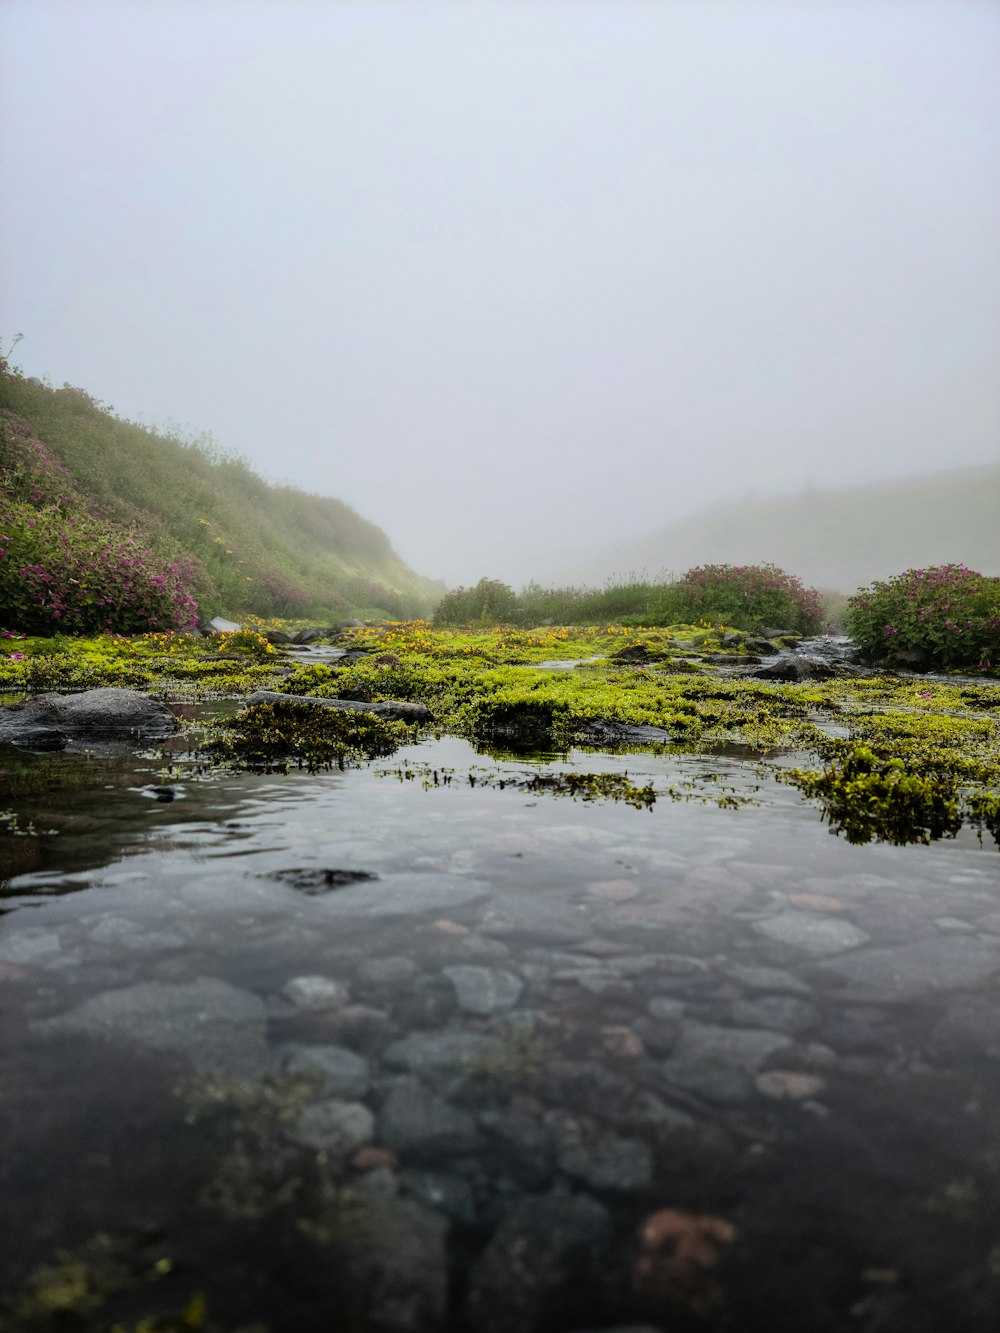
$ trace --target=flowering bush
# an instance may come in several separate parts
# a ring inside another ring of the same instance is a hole
[[[689,569],[680,580],[666,587],[660,600],[652,609],[656,623],[694,623],[706,618],[745,630],[757,631],[771,627],[807,634],[818,632],[824,624],[820,594],[816,589],[807,589],[798,578],[772,564],[743,566],[707,565]]]
[[[446,594],[434,612],[433,621],[434,625],[507,624],[514,623],[518,616],[518,598],[510,586],[498,580],[482,578],[473,589],[461,587]]]
[[[855,594],[848,603],[847,630],[865,656],[876,661],[891,661],[902,651],[920,653],[927,659],[927,664],[946,668],[977,667],[987,670],[1000,664],[1000,578],[986,576],[954,563],[925,569],[910,569],[886,582],[876,582]]]
[[[191,564],[183,561],[165,562],[130,532],[100,520],[85,511],[68,516],[55,504],[39,508],[28,503],[0,501],[0,605],[9,623],[26,632],[49,631],[91,632],[109,629],[130,633],[187,626],[196,619],[198,607],[190,593]]]

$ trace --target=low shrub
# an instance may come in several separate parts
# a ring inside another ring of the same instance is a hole
[[[771,564],[740,566],[721,564],[696,567],[688,570],[678,582],[666,585],[650,606],[652,624],[694,623],[708,619],[749,631],[776,628],[807,634],[819,632],[824,624],[819,591],[806,588],[798,578]]]
[[[29,503],[2,501],[0,505],[0,606],[10,627],[27,632],[97,632],[110,629],[126,633],[185,627],[196,619],[198,608],[190,592],[191,563],[162,559],[133,534],[84,512],[68,515],[55,505],[37,507]]]
[[[472,588],[460,587],[445,595],[434,612],[433,621],[434,625],[468,625],[477,624],[490,625],[515,623],[518,617],[518,599],[512,588],[499,580],[483,578]]]
[[[986,576],[956,563],[921,569],[910,569],[884,582],[877,581],[850,597],[845,627],[865,657],[875,662],[894,661],[902,651],[915,653],[925,658],[927,664],[947,669],[970,668],[990,669],[1000,663],[1000,578]]]

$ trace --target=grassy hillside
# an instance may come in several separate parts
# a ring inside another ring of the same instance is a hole
[[[192,561],[191,584],[202,614],[352,615],[399,616],[423,613],[440,595],[442,589],[417,575],[398,558],[385,534],[340,500],[264,482],[243,459],[225,453],[210,441],[191,443],[118,418],[84,392],[68,386],[56,390],[0,364],[0,468],[4,502],[19,501],[62,514],[84,513],[104,522],[116,534],[127,530],[161,561]]]
[[[771,562],[793,572],[807,584],[851,592],[874,579],[887,578],[908,568],[959,562],[987,574],[1000,575],[1000,463],[881,484],[830,491],[813,491],[785,497],[715,506],[649,535],[604,551],[591,567],[574,572],[578,579],[602,579],[609,570],[682,571],[694,565],[708,563],[753,564]]]

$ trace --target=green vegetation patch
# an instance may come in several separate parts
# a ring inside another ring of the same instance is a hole
[[[204,754],[212,761],[236,768],[263,772],[286,771],[293,766],[312,772],[346,767],[364,760],[393,754],[399,746],[412,739],[415,732],[407,724],[360,712],[340,712],[326,708],[291,704],[256,704],[231,719],[209,723],[210,738],[203,747]]]

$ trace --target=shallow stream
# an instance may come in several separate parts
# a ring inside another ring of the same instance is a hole
[[[922,1331],[1000,1327],[1000,852],[970,832],[928,847],[850,846],[753,755],[601,754],[496,758],[446,736],[353,771],[265,776],[206,771],[178,746],[143,755],[26,754],[0,746],[10,819],[0,840],[0,1143],[0,1277],[10,1329],[127,1329],[204,1296],[204,1328],[300,1333],[332,1329],[549,1331],[616,1328]],[[528,777],[565,770],[617,772],[660,793],[651,809],[524,789]]]

